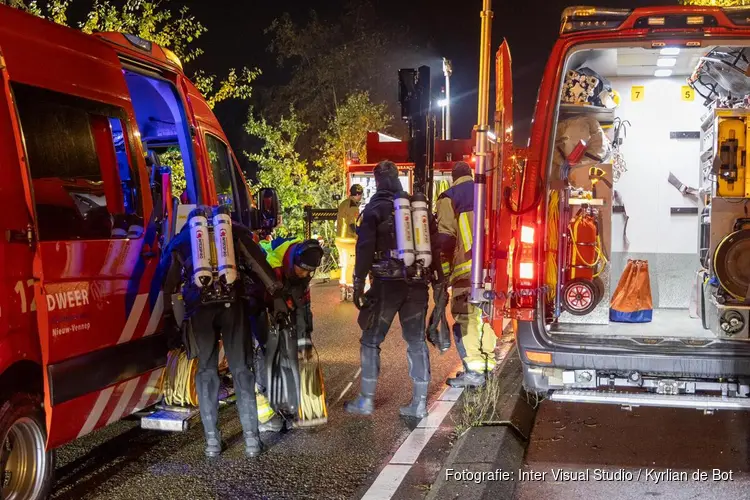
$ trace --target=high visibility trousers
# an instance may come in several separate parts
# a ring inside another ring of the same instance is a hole
[[[482,373],[491,371],[495,366],[495,349],[497,338],[493,330],[489,324],[482,321],[481,309],[476,307],[469,303],[470,288],[458,288],[454,287],[451,302],[451,313],[460,329],[460,337],[456,335],[457,346],[459,354],[463,356],[463,362],[465,369],[473,372]]]
[[[353,286],[356,255],[356,239],[350,238],[336,238],[335,242],[339,255],[339,262],[341,270],[341,276],[339,281],[340,285],[349,286]]]
[[[269,403],[268,399],[262,394],[256,390],[256,402],[258,415],[258,419],[259,423],[263,424],[269,421],[275,414]]]

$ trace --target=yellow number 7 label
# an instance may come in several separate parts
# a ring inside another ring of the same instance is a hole
[[[645,90],[644,86],[635,86],[631,87],[631,101],[635,102],[642,101],[644,98]]]

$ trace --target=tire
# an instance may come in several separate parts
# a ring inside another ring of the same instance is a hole
[[[580,278],[575,278],[565,284],[562,294],[562,302],[566,311],[575,316],[584,316],[592,312],[598,303],[599,290],[593,282],[589,280]]]
[[[53,486],[54,464],[54,452],[45,450],[47,436],[41,396],[24,393],[14,393],[0,404],[0,436],[2,440],[0,451],[0,465],[3,481],[0,486],[4,485],[1,496],[5,500],[42,500],[48,497]]]
[[[596,288],[598,293],[596,301],[597,305],[604,297],[605,293],[605,287],[603,281],[598,277],[597,277],[593,279],[593,282]]]

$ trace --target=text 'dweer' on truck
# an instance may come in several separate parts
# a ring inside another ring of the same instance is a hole
[[[160,179],[160,157],[185,166],[184,204],[229,204],[238,220],[245,222],[252,212],[250,194],[220,125],[198,90],[184,76],[179,59],[170,51],[134,36],[115,33],[85,34],[0,5],[0,269],[0,436],[2,440],[2,498],[18,500],[44,498],[52,486],[54,449],[155,403],[159,396],[158,384],[167,358],[167,342],[162,327],[161,291],[153,279],[159,259],[160,239],[170,226],[175,200]]]
[[[559,38],[552,51],[542,79],[528,147],[515,149],[512,142],[512,90],[510,82],[510,52],[504,43],[497,54],[497,107],[495,133],[506,142],[498,159],[502,174],[489,181],[487,239],[486,253],[485,297],[493,303],[493,321],[506,316],[513,320],[527,390],[559,401],[695,408],[707,411],[750,408],[750,173],[747,154],[750,125],[750,8],[666,7],[623,9],[575,7],[564,10]]]

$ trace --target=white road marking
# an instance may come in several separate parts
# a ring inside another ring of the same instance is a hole
[[[410,465],[404,465],[388,464],[379,475],[373,484],[362,498],[362,500],[387,500],[391,499],[411,467]]]
[[[463,388],[453,388],[449,387],[439,396],[437,400],[429,410],[429,415],[423,419],[402,444],[391,459],[388,465],[384,468],[363,497],[363,500],[388,500],[393,497],[404,478],[442,422],[463,391]]]
[[[393,498],[401,483],[429,441],[460,397],[465,389],[449,387],[442,392],[429,410],[428,416],[421,420],[417,427],[413,430],[402,444],[365,494],[362,500],[389,500]],[[502,365],[508,359],[507,355],[514,346],[511,342],[501,348],[501,359],[498,365]]]

